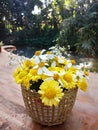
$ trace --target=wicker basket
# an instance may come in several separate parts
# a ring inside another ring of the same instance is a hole
[[[26,90],[22,85],[21,88],[24,102],[28,113],[29,115],[30,116],[31,116],[33,120],[43,125],[47,125],[49,126],[61,124],[64,122],[70,113],[74,104],[77,92],[77,88],[65,91],[65,94],[63,98],[60,102],[58,106],[54,106],[50,107],[51,106],[46,106],[42,103],[41,102],[40,97],[38,93],[31,90]]]

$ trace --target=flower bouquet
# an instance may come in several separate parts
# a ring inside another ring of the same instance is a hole
[[[87,80],[88,72],[85,66],[80,64],[81,65],[77,65],[75,60],[73,60],[66,58],[62,54],[60,50],[60,48],[51,47],[47,52],[45,49],[36,51],[34,55],[31,59],[26,58],[20,65],[20,67],[16,68],[14,72],[14,76],[16,83],[21,84],[21,88],[24,101],[28,114],[37,122],[44,125],[55,125],[63,123],[71,111],[74,104],[78,88],[84,91],[88,90],[87,89]]]

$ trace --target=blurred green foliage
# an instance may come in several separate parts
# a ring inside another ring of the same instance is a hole
[[[78,13],[78,10],[75,10],[75,17],[74,15],[64,20],[63,21],[61,27],[60,34],[58,39],[58,43],[62,46],[64,46],[71,51],[77,53],[81,54],[87,57],[92,56],[98,56],[98,43],[97,45],[98,39],[98,3],[94,2],[96,3],[90,4],[92,5],[85,3],[82,5],[88,4],[87,9],[83,8]],[[84,5],[83,7],[85,7]]]
[[[2,41],[6,44],[13,44],[17,46],[22,45],[42,47],[49,47],[58,43],[60,45],[65,47],[69,50],[73,52],[80,53],[87,55],[89,54],[90,55],[94,56],[98,54],[98,47],[97,43],[98,39],[98,4],[97,0],[48,0],[44,0],[43,2],[40,0],[0,0],[0,41]]]

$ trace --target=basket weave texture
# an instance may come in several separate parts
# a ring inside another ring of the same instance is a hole
[[[25,87],[21,86],[22,93],[24,102],[26,107],[26,109],[30,117],[32,117],[33,120],[43,125],[47,125],[49,126],[62,124],[66,119],[70,113],[72,109],[75,102],[77,92],[77,88],[69,90],[65,90],[64,95],[58,106],[45,106],[41,101],[40,96],[37,92],[30,90],[26,90]]]

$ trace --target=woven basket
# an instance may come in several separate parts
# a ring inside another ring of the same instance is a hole
[[[26,109],[30,117],[32,117],[33,120],[43,125],[47,125],[49,126],[61,124],[64,122],[70,113],[75,102],[75,100],[77,92],[77,88],[69,90],[67,90],[63,93],[65,93],[64,96],[60,102],[58,106],[54,106],[50,107],[51,106],[46,106],[41,102],[40,97],[38,93],[31,90],[26,90],[25,87],[21,86],[22,93],[24,102],[26,107]]]

